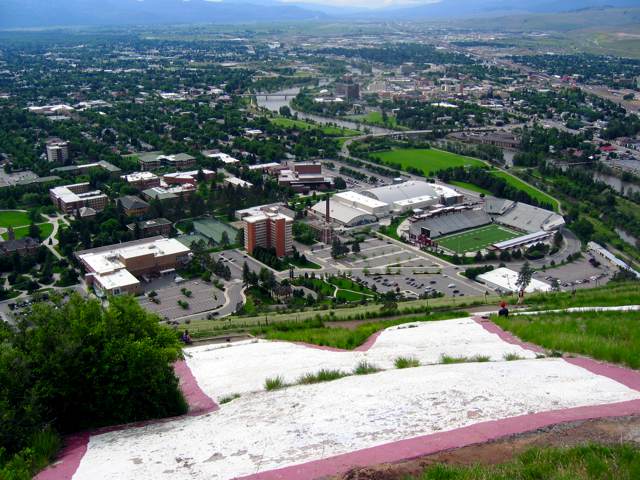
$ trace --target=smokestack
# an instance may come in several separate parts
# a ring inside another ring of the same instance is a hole
[[[331,197],[327,196],[326,201],[326,207],[325,220],[328,225],[330,222],[330,198]]]

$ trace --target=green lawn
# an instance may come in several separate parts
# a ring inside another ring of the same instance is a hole
[[[430,149],[397,149],[371,154],[385,163],[398,165],[405,170],[410,167],[420,170],[427,176],[433,176],[438,172],[450,168],[464,166],[474,166],[481,167],[486,164],[479,160],[432,148]]]
[[[342,327],[325,327],[321,320],[309,320],[301,322],[286,322],[253,329],[251,334],[264,336],[269,339],[296,342],[303,342],[323,346],[327,346],[349,350],[353,349],[363,344],[374,333],[392,326],[419,321],[436,321],[463,317],[468,314],[462,312],[440,312],[413,318],[376,321],[369,322],[358,325],[355,329],[349,329]]]
[[[562,448],[551,447],[543,448],[532,448],[521,453],[515,458],[503,463],[484,465],[452,465],[443,463],[428,466],[421,475],[405,477],[409,480],[532,480],[536,479],[555,480],[594,480],[619,479],[629,480],[640,476],[640,449],[631,444],[607,445],[588,444]]]
[[[460,254],[481,250],[495,243],[515,238],[522,235],[522,234],[502,226],[492,224],[480,228],[464,232],[443,237],[436,241],[439,245]]]
[[[47,238],[53,231],[53,225],[49,223],[44,223],[42,224],[38,224],[41,234],[41,239],[43,240]],[[29,226],[23,226],[14,228],[15,238],[18,239],[28,236]],[[7,240],[8,238],[7,232],[1,235],[3,239]]]
[[[382,113],[378,111],[374,111],[367,114],[349,116],[348,119],[358,121],[369,124],[378,126],[394,128],[398,126],[395,116],[389,114],[387,120],[386,124],[383,122]]]
[[[502,178],[507,181],[508,184],[528,194],[528,195],[542,203],[548,204],[552,206],[553,210],[557,212],[559,209],[558,201],[549,195],[526,183],[514,176],[504,171],[494,171],[493,175],[497,177]]]
[[[612,311],[602,312],[552,313],[530,316],[494,317],[494,322],[513,333],[524,341],[531,342],[550,350],[587,355],[596,359],[625,365],[635,369],[640,369],[640,324],[638,312],[623,312]]]
[[[320,125],[305,121],[282,117],[276,117],[269,120],[274,124],[283,128],[294,128],[302,130],[308,130],[318,128],[326,135],[333,136],[351,136],[360,135],[360,131],[328,125]]]
[[[461,181],[448,181],[449,184],[475,192],[487,195],[493,195],[490,191],[478,186],[477,185]]]
[[[0,211],[0,227],[6,227],[4,228],[13,227],[18,227],[26,225],[28,226],[31,222],[26,212],[22,212],[13,210],[6,210],[4,211]]]

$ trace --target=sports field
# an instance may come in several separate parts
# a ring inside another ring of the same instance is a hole
[[[431,148],[432,149],[397,149],[371,154],[385,163],[399,165],[404,169],[411,167],[423,171],[425,175],[430,176],[435,174],[439,171],[454,167],[467,166],[476,166],[481,167],[485,165],[482,161],[472,158],[463,156],[440,150]]]
[[[443,237],[437,240],[439,245],[460,254],[479,251],[495,243],[515,238],[522,235],[522,234],[502,226],[492,224],[480,228],[464,232]]]

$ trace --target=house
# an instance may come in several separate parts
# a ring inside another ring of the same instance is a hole
[[[137,228],[140,238],[144,238],[161,235],[168,236],[171,232],[172,222],[164,218],[158,218],[149,220],[132,223],[127,225],[128,230],[135,233]]]
[[[128,195],[116,199],[119,206],[127,216],[132,217],[141,217],[147,214],[150,208],[150,204],[136,196]]]
[[[28,237],[24,237],[19,239],[12,239],[0,242],[0,254],[5,255],[11,255],[15,253],[21,256],[35,254],[40,246],[40,242],[34,238]]]

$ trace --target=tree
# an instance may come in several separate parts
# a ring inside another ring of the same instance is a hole
[[[34,435],[50,427],[62,433],[115,424],[179,415],[187,412],[187,405],[180,391],[172,365],[181,355],[181,346],[175,333],[158,323],[159,317],[142,309],[135,299],[127,296],[111,298],[108,308],[103,308],[98,300],[88,300],[74,293],[66,302],[53,297],[51,303],[36,303],[29,314],[14,327],[0,326],[0,403],[3,413],[0,417],[0,449],[12,454],[28,446]]]
[[[516,285],[519,290],[519,303],[521,303],[524,298],[524,294],[526,289],[531,282],[533,275],[534,271],[530,266],[529,262],[525,262],[521,268],[516,281]]]
[[[245,286],[249,284],[251,279],[251,271],[246,261],[243,264],[242,276],[243,282]]]
[[[37,240],[41,240],[41,233],[40,229],[36,224],[32,223],[29,226],[28,232],[28,236]]]
[[[354,242],[352,245],[352,252],[355,253],[359,253],[361,250],[360,244],[358,241],[354,241]]]
[[[331,254],[332,258],[336,258],[340,257],[344,255],[348,252],[348,247],[343,244],[338,237],[339,236],[334,236],[332,243]]]
[[[223,231],[221,235],[221,237],[220,244],[224,247],[228,246],[230,242],[229,236],[227,232],[225,231]]]

